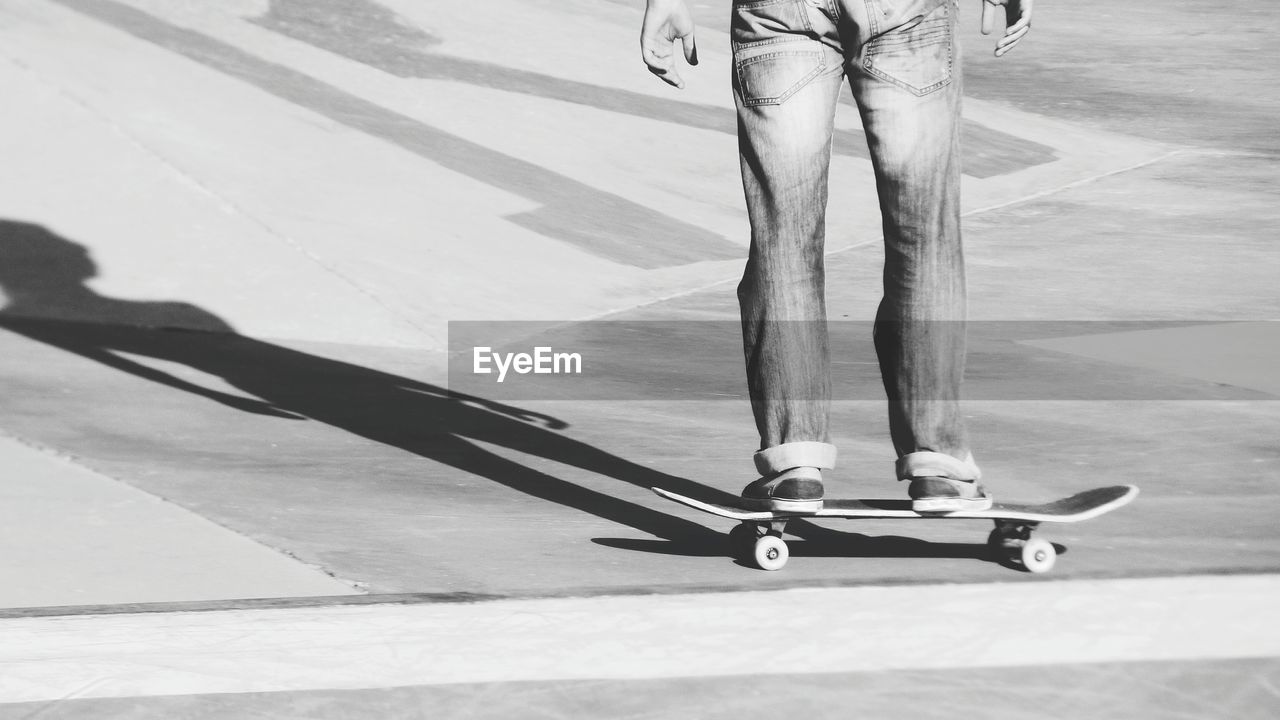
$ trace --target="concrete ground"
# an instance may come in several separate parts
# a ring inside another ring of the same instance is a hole
[[[853,702],[902,718],[1052,709],[1051,717],[1268,717],[1275,706],[1278,644],[1265,609],[1277,599],[1280,400],[1277,114],[1278,9],[1231,0],[1208,27],[1201,6],[1180,0],[1124,10],[1096,0],[1037,6],[1034,31],[1010,56],[996,60],[977,31],[977,5],[963,7],[966,82],[964,208],[972,313],[967,412],[979,460],[998,498],[1034,501],[1119,482],[1143,488],[1136,504],[1096,521],[1043,529],[1065,551],[1049,581],[986,559],[980,523],[793,523],[792,562],[780,573],[749,570],[726,556],[723,522],[657,499],[651,485],[714,499],[735,494],[750,476],[755,436],[740,380],[734,289],[747,243],[728,79],[727,2],[696,1],[701,61],[680,93],[653,80],[636,58],[639,0],[426,4],[400,0],[238,0],[214,4],[152,0],[0,0],[0,156],[0,383],[1,646],[0,715],[333,717],[446,713],[452,716],[726,714],[799,703],[820,716]],[[842,455],[829,494],[899,497],[866,323],[874,313],[882,258],[872,176],[855,107],[838,110],[828,248],[828,302],[837,336],[835,434]],[[750,629],[717,624],[681,657],[708,672],[664,670],[661,632],[610,644],[619,627],[704,627],[708,607],[760,618],[804,603],[874,607],[837,630],[803,626],[805,642],[735,665],[729,657]],[[546,337],[610,368],[606,385],[504,386],[457,372],[463,331],[515,348]],[[369,640],[397,658],[355,674],[353,639],[309,640],[308,622],[343,628],[353,607],[377,627],[420,627],[394,614],[401,606],[434,612],[432,630]],[[304,679],[259,683],[160,679],[144,667],[203,667],[210,628],[249,640],[227,651],[248,677]],[[948,636],[929,619],[996,615],[972,608],[1046,608],[1027,620],[985,620],[961,657],[936,665]],[[450,675],[415,662],[462,644],[475,662],[523,654],[564,660],[537,673],[495,660],[492,673]],[[124,642],[157,617],[187,643]],[[1113,637],[1076,656],[1022,647]],[[347,654],[320,653],[329,674],[308,674],[307,648],[324,641]],[[514,644],[500,631],[523,618],[548,632]],[[839,638],[871,626],[900,630],[861,645]],[[1169,651],[1159,638],[1201,622],[1205,630]],[[1077,629],[1033,642],[1037,627],[1058,623]],[[1176,598],[1200,598],[1198,615],[1181,614]],[[569,645],[558,628],[596,627]],[[1129,611],[1156,618],[1136,634]],[[988,599],[968,607],[957,583]],[[298,653],[273,657],[274,637]]]

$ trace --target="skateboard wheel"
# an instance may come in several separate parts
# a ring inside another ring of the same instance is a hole
[[[789,550],[785,542],[780,538],[774,535],[766,535],[756,540],[754,547],[754,558],[757,565],[762,569],[772,571],[781,569],[786,563],[789,557]]]
[[[743,522],[734,527],[728,534],[730,549],[733,558],[749,560],[752,555],[756,541],[759,535],[755,524],[748,522]]]
[[[1056,551],[1052,543],[1041,538],[1034,538],[1026,541],[1021,550],[1021,560],[1024,567],[1030,572],[1039,574],[1048,572],[1054,565],[1056,558]]]

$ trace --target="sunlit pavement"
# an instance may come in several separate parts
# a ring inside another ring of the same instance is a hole
[[[1137,504],[1095,521],[1041,530],[1065,551],[1051,576],[1032,576],[986,558],[979,523],[793,523],[792,562],[775,574],[746,568],[727,557],[724,522],[662,502],[649,485],[713,497],[744,485],[754,440],[736,358],[698,355],[732,343],[736,283],[746,243],[729,89],[726,3],[698,2],[700,63],[680,94],[649,77],[636,57],[640,1],[458,4],[355,1],[0,0],[0,149],[8,172],[0,174],[0,468],[0,608],[0,717],[725,716],[767,711],[888,717],[990,716],[1031,711],[1050,717],[1272,717],[1277,706],[1277,461],[1280,420],[1277,162],[1276,9],[1239,3],[1208,42],[1201,7],[1185,1],[1121,11],[1106,3],[1045,4],[1026,43],[997,62],[966,5],[965,229],[971,284],[970,425],[987,480],[1001,499],[1040,501],[1106,483],[1142,486]],[[450,321],[554,322],[587,353],[617,340],[615,323],[655,323],[635,382],[615,397],[504,398],[499,387],[468,403],[446,393]],[[875,310],[881,259],[872,177],[854,107],[839,108],[829,218],[829,312],[856,332]],[[872,357],[857,347],[837,359],[837,378],[856,385],[834,407],[840,462],[830,494],[898,496]]]
[[[65,717],[127,716],[147,711],[182,716],[357,712],[361,702],[399,713],[454,711],[496,718],[498,708],[524,716],[572,717],[589,708],[608,716],[711,716],[796,705],[828,716],[857,689],[860,709],[887,716],[952,717],[958,711],[982,715],[1031,701],[1047,703],[1049,717],[1163,715],[1268,717],[1280,668],[1280,612],[1274,575],[1040,583],[1012,593],[1005,584],[939,585],[452,603],[358,605],[41,617],[7,620],[3,688],[15,716],[48,708]],[[876,681],[897,673],[913,679],[909,693],[900,676],[880,690]],[[380,699],[368,689],[396,688]],[[459,704],[468,687],[476,696]],[[627,697],[646,692],[645,703]]]

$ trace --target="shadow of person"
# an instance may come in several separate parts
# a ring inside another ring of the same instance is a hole
[[[183,302],[132,301],[101,296],[85,284],[97,271],[86,249],[37,225],[0,220],[0,288],[8,302],[0,312],[0,327],[147,380],[243,411],[284,419],[318,421],[381,444],[399,448],[535,497],[569,507],[672,541],[710,540],[714,533],[701,525],[576,484],[526,466],[484,449],[476,440],[569,465],[641,487],[657,485],[702,496],[726,496],[702,484],[644,467],[563,434],[567,424],[553,417],[476,397],[460,395],[427,383],[302,352],[236,334],[229,324],[199,307]],[[251,397],[243,397],[203,386],[132,358],[148,358],[180,364],[217,377]]]

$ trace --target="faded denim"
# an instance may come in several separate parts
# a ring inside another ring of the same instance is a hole
[[[965,359],[965,281],[960,229],[960,167],[959,134],[961,79],[956,30],[957,6],[950,0],[734,0],[731,32],[742,173],[751,227],[751,249],[739,291],[749,389],[762,445],[755,462],[763,475],[821,459],[826,468],[835,463],[829,436],[830,364],[824,293],[824,239],[834,113],[844,78],[848,78],[863,124],[877,183],[885,244],[884,291],[873,334],[889,405],[889,419],[900,479],[924,468],[962,479],[977,479],[958,402]]]

